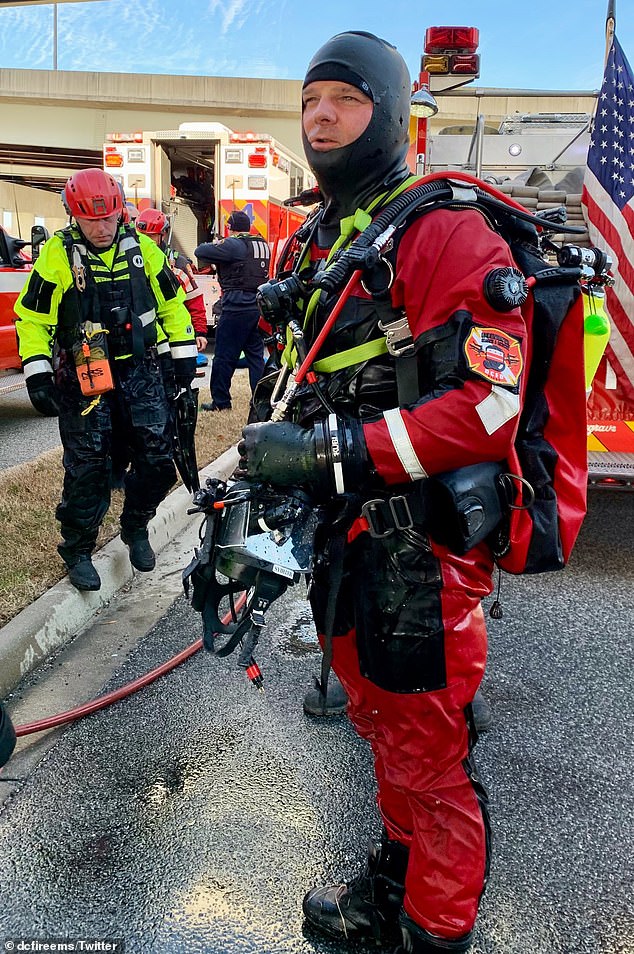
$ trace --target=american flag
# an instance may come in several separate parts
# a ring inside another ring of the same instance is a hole
[[[607,290],[606,305],[612,324],[612,334],[605,354],[615,374],[620,389],[628,403],[634,403],[634,74],[615,35],[609,53],[593,123],[582,196],[591,242],[612,256],[615,285]]]

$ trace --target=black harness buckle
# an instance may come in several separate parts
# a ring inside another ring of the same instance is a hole
[[[414,522],[409,504],[406,496],[398,495],[385,500],[380,498],[376,498],[365,502],[361,509],[361,515],[366,519],[370,536],[379,539],[387,537],[396,531],[401,531],[413,527]]]

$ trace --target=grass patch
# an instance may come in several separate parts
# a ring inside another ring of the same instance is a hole
[[[32,461],[0,472],[0,622],[1,627],[62,578],[67,572],[55,548],[60,540],[59,525],[55,518],[55,509],[60,499],[63,479],[62,452],[61,447],[42,454]],[[250,394],[247,371],[237,371],[232,382],[232,396],[233,410],[220,413],[200,412],[196,432],[196,447],[199,467],[203,468],[239,440],[242,429],[247,420]],[[123,504],[123,492],[114,490],[110,509],[102,525],[96,548],[100,547],[119,534],[119,518]],[[200,402],[210,401],[209,388],[200,388]]]

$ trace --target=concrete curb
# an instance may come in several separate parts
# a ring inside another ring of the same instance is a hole
[[[0,698],[12,692],[24,677],[36,668],[88,624],[135,575],[128,558],[128,550],[119,536],[95,553],[93,561],[103,583],[98,592],[81,592],[75,589],[65,577],[0,629]],[[163,501],[149,527],[149,539],[157,554],[195,518],[186,513],[192,502],[191,494],[182,485]],[[238,461],[237,449],[233,446],[200,472],[201,484],[209,477],[229,478]]]

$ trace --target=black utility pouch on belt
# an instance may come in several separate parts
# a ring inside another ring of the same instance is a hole
[[[427,529],[434,540],[461,555],[488,537],[496,528],[506,513],[498,477],[504,472],[502,465],[496,462],[486,462],[435,475],[424,481],[425,508],[427,513]]]
[[[156,343],[156,331],[154,326],[150,324],[147,334],[140,318],[126,306],[112,308],[109,326],[111,351],[114,357],[119,357],[131,354],[137,359],[143,357],[146,348]]]

